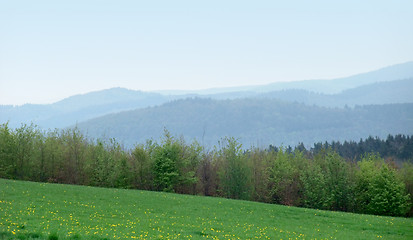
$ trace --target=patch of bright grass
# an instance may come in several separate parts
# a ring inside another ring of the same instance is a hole
[[[218,198],[193,196],[135,190],[110,189],[68,185],[38,183],[0,179],[0,239],[193,239],[319,239],[413,239],[413,219],[376,216],[337,212],[332,212]]]

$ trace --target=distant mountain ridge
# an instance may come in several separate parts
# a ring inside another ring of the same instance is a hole
[[[413,77],[413,60],[405,63],[397,64],[379,69],[374,71],[358,74],[347,77],[328,80],[308,80],[288,82],[279,82],[263,85],[238,87],[216,88],[194,91],[184,91],[180,90],[174,91],[155,91],[164,94],[182,95],[183,94],[195,94],[204,95],[219,94],[233,92],[267,92],[291,89],[300,89],[318,93],[331,94],[336,94],[348,89],[354,88],[374,83],[388,81],[408,79]]]
[[[105,90],[92,92],[85,94],[81,94],[72,96],[52,104],[54,108],[62,110],[70,111],[93,107],[101,105],[108,105],[112,104],[121,103],[127,104],[133,102],[141,102],[140,105],[145,106],[151,103],[165,96],[157,93],[139,91],[122,88],[118,87]]]
[[[413,103],[413,78],[409,79],[381,82],[365,85],[355,88],[345,90],[337,94],[326,94],[311,92],[300,89],[293,89],[269,92],[255,95],[260,98],[265,98],[278,99],[286,101],[303,103],[309,105],[314,105],[328,107],[353,107],[357,105],[385,104],[400,103]]]
[[[145,92],[119,88],[115,88],[83,94],[73,96],[52,104],[41,105],[33,104],[28,104],[20,106],[0,106],[0,124],[9,121],[9,127],[19,127],[21,123],[34,123],[45,129],[61,128],[109,114],[161,105],[173,100],[197,97],[223,100],[228,99],[253,98],[268,99],[278,99],[289,102],[295,102],[313,105],[331,107],[338,107],[373,104],[408,103],[413,102],[412,92],[413,88],[413,61],[388,67],[371,72],[356,75],[351,77],[332,80],[313,80],[293,82],[275,83],[267,85],[232,88],[213,89],[201,91],[184,92],[178,95],[168,95],[157,92]],[[339,93],[330,94],[326,92],[336,92],[340,90]]]
[[[44,128],[60,128],[69,126],[79,122],[112,113],[162,104],[176,98],[154,93],[130,90],[122,88],[113,88],[111,89],[76,95],[62,100],[56,103],[43,105],[37,104],[27,104],[20,106],[4,106],[0,107],[0,122],[9,122],[10,127],[18,127],[22,123],[28,123],[32,122]]]

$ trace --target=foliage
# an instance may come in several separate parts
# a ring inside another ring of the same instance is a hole
[[[17,169],[16,168],[17,146],[15,137],[13,133],[9,127],[8,128],[8,123],[1,125],[0,130],[0,177],[5,178],[13,178],[17,177],[16,174]]]
[[[301,183],[299,180],[299,169],[296,164],[300,164],[295,161],[294,154],[286,152],[281,148],[277,153],[275,158],[273,161],[273,165],[270,169],[271,192],[272,196],[273,202],[286,205],[292,206],[296,206],[300,205],[300,200],[299,189],[301,189]]]
[[[409,208],[409,196],[406,192],[404,184],[399,178],[397,178],[395,170],[391,168],[386,164],[385,164],[383,159],[373,154],[368,154],[359,162],[360,170],[357,174],[357,185],[356,187],[358,195],[359,211],[374,214],[398,216],[403,216]]]
[[[317,150],[316,154],[308,151],[302,146],[294,150],[290,147],[273,147],[269,150],[254,148],[243,150],[241,143],[234,138],[224,138],[220,143],[219,147],[212,150],[206,150],[196,141],[187,144],[184,139],[175,137],[165,130],[164,136],[160,143],[149,141],[144,145],[137,145],[131,150],[126,150],[114,138],[107,141],[98,140],[94,141],[89,140],[77,129],[56,130],[42,133],[35,125],[24,125],[17,129],[11,129],[5,124],[0,126],[0,177],[3,178],[117,188],[128,188],[171,192],[196,195],[215,196],[321,209],[398,216],[411,216],[412,212],[413,168],[410,163],[399,165],[389,159],[385,160],[375,154],[365,154],[358,164],[342,157],[332,148]]]
[[[247,163],[250,170],[251,187],[250,192],[251,190],[251,197],[250,195],[251,200],[262,202],[271,202],[271,180],[270,175],[271,177],[271,170],[270,172],[272,161],[275,157],[276,152],[273,151],[269,152],[263,151],[258,148],[254,148],[247,152]]]
[[[328,191],[328,184],[327,173],[324,173],[321,165],[317,162],[313,160],[306,163],[304,168],[300,175],[300,179],[303,185],[302,192],[303,190],[303,206],[312,208],[323,209],[328,209],[330,200],[330,195]]]
[[[173,192],[177,186],[180,180],[178,165],[180,160],[180,147],[177,141],[176,141],[166,132],[164,143],[160,146],[155,149],[154,156],[154,184],[156,189],[162,191]]]
[[[313,145],[315,146],[308,151],[314,154],[317,154],[325,149],[329,149],[330,148],[336,152],[341,156],[347,159],[356,160],[361,160],[364,153],[378,153],[382,158],[389,159],[399,162],[412,161],[413,159],[413,136],[397,134],[396,136],[388,135],[386,139],[381,139],[377,137],[374,138],[370,136],[366,139],[362,139],[358,142],[352,141],[345,141],[342,143],[339,141],[334,141],[330,143],[327,142],[323,143],[320,142]],[[302,150],[307,151],[304,147]]]
[[[353,211],[353,202],[352,202],[354,195],[354,182],[353,184],[354,178],[351,178],[351,173],[350,171],[351,163],[346,163],[344,159],[330,149],[327,149],[315,157],[315,163],[318,164],[323,174],[325,179],[325,183],[324,187],[326,192],[325,197],[326,203],[326,209],[332,210],[349,211]]]
[[[153,165],[151,155],[152,151],[155,147],[152,142],[148,141],[146,147],[143,145],[137,145],[133,150],[130,159],[131,175],[132,187],[140,189],[149,190],[153,189],[153,183],[152,185],[153,179],[152,167]]]
[[[195,143],[187,147],[183,139],[178,140],[171,136],[169,132],[166,129],[162,145],[155,147],[153,155],[154,161],[153,172],[155,189],[170,192],[190,192],[195,188],[197,180],[195,173],[199,160],[200,147]]]
[[[412,206],[413,202],[413,163],[403,163],[402,167],[400,170],[400,174],[402,182],[405,184],[407,193],[409,194],[410,198],[411,199],[409,201]],[[408,216],[411,217],[413,216],[413,207],[411,207],[409,213],[408,211]]]
[[[369,195],[372,197],[367,207],[369,213],[380,215],[397,216],[403,216],[408,208],[409,204],[408,203],[409,196],[405,192],[405,187],[403,183],[396,178],[394,170],[390,168],[386,165],[382,165],[379,174],[375,175],[372,180],[369,187]]]
[[[219,171],[219,179],[220,177],[222,195],[229,198],[238,199],[248,199],[249,191],[249,174],[246,163],[243,156],[241,146],[234,138],[226,138],[222,140],[222,145],[220,149],[216,152],[216,156],[217,162],[221,167]]]

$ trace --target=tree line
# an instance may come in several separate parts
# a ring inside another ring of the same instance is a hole
[[[126,149],[114,139],[106,140],[89,140],[78,128],[45,132],[32,125],[23,125],[19,128],[11,129],[7,123],[0,126],[0,178],[106,187],[137,189],[240,199],[302,207],[393,216],[412,216],[413,176],[413,164],[407,160],[402,164],[397,164],[390,158],[385,159],[376,152],[358,152],[359,158],[344,158],[332,146],[324,145],[307,150],[299,145],[295,149],[271,146],[267,150],[254,147],[245,150],[235,138],[223,138],[213,149],[207,149],[195,141],[188,143],[184,138],[172,136],[166,129],[163,138],[159,141],[148,140],[145,144],[140,144],[131,149]]]
[[[330,148],[336,152],[345,159],[349,160],[360,161],[364,153],[378,153],[383,158],[389,161],[393,161],[400,165],[404,162],[413,160],[413,136],[398,134],[396,135],[388,135],[386,139],[382,139],[370,136],[366,139],[362,139],[358,142],[354,141],[346,141],[342,142],[338,141],[326,142],[322,143],[322,142],[315,143],[313,147],[309,148],[302,143],[300,143],[293,148],[290,146],[286,147],[286,151],[291,153],[295,150],[303,151],[306,154],[310,154],[314,155],[320,152]],[[269,148],[276,151],[278,147],[270,145]]]

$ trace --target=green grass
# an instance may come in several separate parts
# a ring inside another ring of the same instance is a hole
[[[386,217],[316,210],[218,198],[203,197],[134,190],[125,190],[27,182],[0,179],[0,239],[147,239],[287,239],[413,239],[413,219]]]

